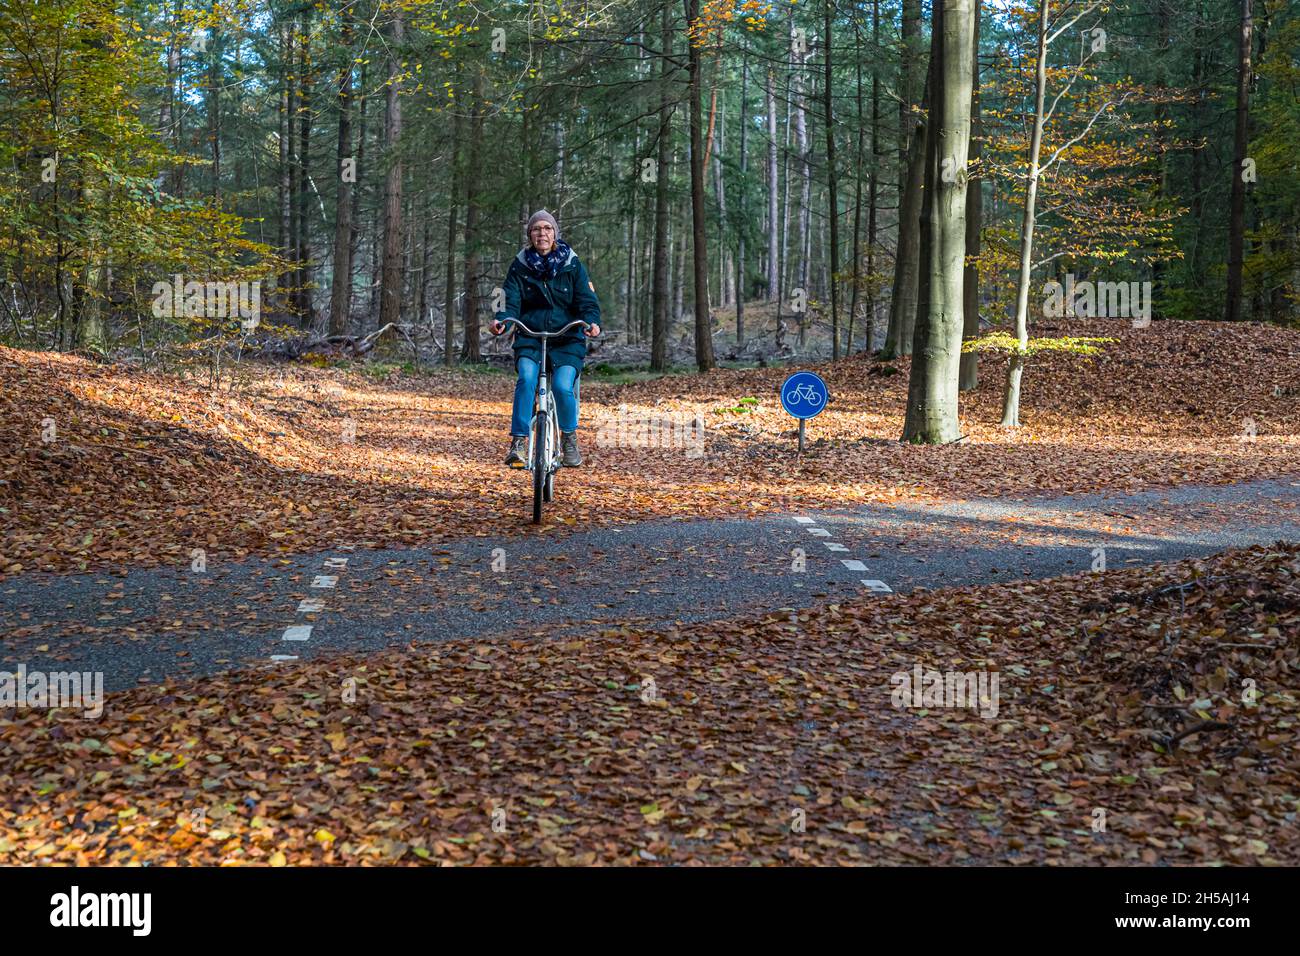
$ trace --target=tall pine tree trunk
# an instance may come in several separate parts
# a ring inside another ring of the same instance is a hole
[[[466,168],[466,214],[464,236],[464,265],[462,327],[464,335],[461,358],[468,362],[481,362],[479,314],[480,307],[479,288],[480,254],[479,248],[480,190],[480,167],[484,126],[483,75],[481,69],[476,69],[474,81],[469,149]]]
[[[692,230],[692,269],[694,276],[695,349],[697,369],[707,371],[715,366],[708,297],[708,255],[706,234],[704,149],[702,123],[702,83],[700,50],[694,42],[689,42],[690,93],[690,139]],[[688,26],[694,29],[698,16],[699,0],[684,0]]]
[[[309,163],[312,119],[311,95],[314,84],[314,68],[312,64],[311,37],[311,7],[303,11],[300,54],[301,71],[299,89],[299,118],[298,129],[299,143],[297,200],[298,208],[296,220],[297,272],[296,281],[298,310],[302,327],[309,328],[314,324],[314,306],[311,288],[310,261],[311,257],[310,236],[310,213],[311,183]]]
[[[862,182],[865,129],[863,105],[862,59],[860,26],[856,14],[853,18],[854,34],[854,57],[856,73],[856,84],[855,99],[857,130],[855,157],[854,194],[854,211],[852,245],[852,281],[845,348],[846,355],[851,355],[855,320],[861,295],[862,276],[860,239],[863,198]]]
[[[798,269],[795,288],[802,291],[803,307],[798,319],[798,344],[801,351],[806,348],[809,314],[806,302],[812,297],[809,288],[809,272],[811,253],[810,211],[811,199],[811,161],[803,92],[803,66],[807,53],[793,54],[793,98],[796,146],[800,160],[801,184],[798,236],[800,243],[800,252],[797,263]]]
[[[780,255],[778,222],[779,210],[778,192],[779,188],[779,177],[776,103],[774,71],[769,66],[766,82],[766,103],[768,138],[767,172],[768,202],[768,242],[765,298],[770,302],[779,296]]]
[[[402,202],[403,168],[399,152],[402,129],[402,106],[399,94],[402,51],[404,43],[404,12],[400,6],[393,8],[387,73],[386,106],[384,135],[385,153],[389,166],[385,186],[385,206],[378,328],[399,322],[402,290]]]
[[[336,203],[336,214],[329,323],[328,327],[330,335],[341,335],[345,333],[350,310],[352,285],[351,276],[352,186],[356,178],[355,157],[352,153],[351,134],[351,81],[353,66],[352,44],[354,36],[354,23],[351,13],[344,12],[340,39],[344,49],[344,62],[339,71],[337,100],[339,111],[335,174],[337,178]]]
[[[966,217],[966,263],[964,275],[963,313],[964,317],[963,341],[979,337],[979,274],[980,234],[983,210],[982,192],[983,170],[978,166],[982,155],[982,142],[979,63],[980,7],[979,0],[975,0],[975,19],[971,110],[972,128],[969,152],[970,160],[968,172],[976,178],[968,181]],[[972,390],[978,386],[978,352],[969,352],[962,355],[960,364],[959,391]]]
[[[449,205],[448,228],[445,253],[444,328],[444,365],[452,367],[456,360],[453,344],[455,334],[456,298],[455,255],[457,238],[461,175],[460,150],[463,122],[457,109],[453,121],[451,144],[451,185]]]
[[[739,150],[740,154],[739,213],[738,219],[739,229],[736,265],[736,343],[737,353],[743,348],[745,336],[744,321],[744,308],[746,293],[744,268],[746,253],[745,237],[748,224],[745,196],[747,165],[747,47],[742,39],[742,65]]]
[[[832,360],[838,360],[840,353],[839,303],[837,274],[839,269],[839,255],[837,179],[835,160],[834,118],[832,94],[832,25],[834,0],[825,0],[824,11],[825,34],[824,41],[825,74],[824,85],[824,100],[827,152],[829,223],[829,253],[828,278],[830,295],[832,339]]]
[[[877,57],[873,58],[872,77],[872,115],[871,128],[873,161],[868,193],[867,280],[866,313],[864,319],[864,351],[868,352],[872,350],[877,307],[876,252],[877,248],[877,208],[879,172],[882,165],[884,152],[880,144],[879,128],[880,106],[880,69]],[[873,0],[872,23],[873,47],[879,50],[879,0]]]
[[[1225,321],[1236,321],[1242,318],[1245,217],[1245,183],[1243,177],[1243,166],[1247,155],[1249,131],[1249,99],[1252,68],[1252,0],[1240,0],[1239,48],[1234,143],[1230,207],[1228,263],[1226,297],[1224,316]]]
[[[208,91],[206,107],[208,115],[208,133],[211,161],[210,196],[215,200],[220,197],[221,162],[221,130],[220,115],[221,69],[220,46],[221,32],[218,22],[219,11],[218,4],[213,0],[209,10],[212,20],[207,47],[208,67]]]
[[[297,183],[296,168],[296,128],[297,98],[294,84],[297,75],[296,58],[296,23],[291,19],[280,28],[281,54],[284,71],[281,93],[280,156],[280,248],[287,262],[295,263],[297,256],[297,204],[294,197]],[[278,284],[282,291],[281,306],[285,313],[297,312],[297,269],[296,264],[280,277]]]
[[[671,69],[673,29],[670,5],[664,4],[661,15],[662,56],[659,79],[661,85],[658,142],[653,251],[651,354],[650,368],[655,371],[666,371],[668,367],[668,330],[669,308],[668,268],[669,244],[670,167],[672,128],[671,122],[673,101],[669,78]]]

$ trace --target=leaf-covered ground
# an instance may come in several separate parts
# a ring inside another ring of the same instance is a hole
[[[1025,378],[1021,431],[998,428],[1003,361],[985,357],[979,390],[963,397],[964,442],[939,449],[900,445],[908,362],[880,364],[861,356],[818,368],[831,385],[832,403],[810,426],[810,451],[796,462],[792,421],[780,410],[777,394],[785,369],[725,370],[615,386],[589,376],[582,389],[586,469],[560,475],[559,496],[541,533],[657,517],[732,514],[861,502],[1135,489],[1189,482],[1216,483],[1300,473],[1300,332],[1253,325],[1166,322],[1135,330],[1127,322],[1094,320],[1055,330],[1120,338],[1097,360],[1054,354],[1030,365]],[[192,549],[230,556],[331,546],[424,544],[466,534],[528,534],[526,475],[502,468],[512,382],[506,375],[463,372],[375,379],[361,374],[299,366],[243,366],[238,387],[214,392],[180,380],[58,355],[0,349],[0,572],[189,563]],[[705,424],[705,454],[693,457],[682,447],[602,447],[598,431],[616,428],[619,416],[685,425],[697,414]]]
[[[509,637],[414,646],[365,657],[336,657],[109,695],[103,719],[23,710],[0,717],[0,862],[280,864],[437,863],[985,863],[1300,864],[1297,671],[1300,666],[1300,547],[1277,545],[1151,568],[854,601],[663,632],[614,629],[551,642]],[[893,707],[891,675],[919,666],[941,670],[999,672],[997,716],[969,709]]]

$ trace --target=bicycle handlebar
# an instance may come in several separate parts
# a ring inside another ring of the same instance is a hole
[[[512,317],[499,320],[502,324],[513,323],[518,326],[518,330],[531,337],[547,339],[563,335],[576,326],[589,327],[589,323],[580,319],[572,321],[559,331],[553,332],[537,332],[530,329],[518,319]]]

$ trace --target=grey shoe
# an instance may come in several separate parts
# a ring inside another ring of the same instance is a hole
[[[512,436],[509,451],[504,463],[513,468],[526,468],[527,448],[527,436]]]
[[[562,433],[562,465],[566,467],[578,467],[583,463],[578,446],[576,432],[570,433]]]

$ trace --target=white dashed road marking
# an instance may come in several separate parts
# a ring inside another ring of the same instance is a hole
[[[860,579],[862,584],[873,592],[884,593],[893,593],[892,588],[881,580],[871,579]],[[868,570],[867,566],[861,561],[852,559],[840,559],[847,570],[855,572],[864,572]],[[849,549],[843,545],[832,541],[822,541],[828,550],[834,552],[847,552]],[[819,527],[809,527],[805,529],[812,535],[824,538],[831,536],[829,531]],[[806,516],[791,516],[794,521],[802,525],[814,525],[814,518]]]
[[[306,642],[310,640],[314,625],[292,625],[285,628],[281,640],[288,642]],[[297,608],[298,614],[316,614],[324,611],[326,602],[323,597],[302,598]],[[332,589],[336,587],[339,578],[338,574],[318,574],[313,576],[309,587],[317,589]],[[325,570],[340,571],[345,569],[349,559],[345,557],[331,557],[324,560]],[[297,655],[272,654],[271,661],[295,661],[299,659]],[[352,550],[352,547],[343,547],[339,550]]]

